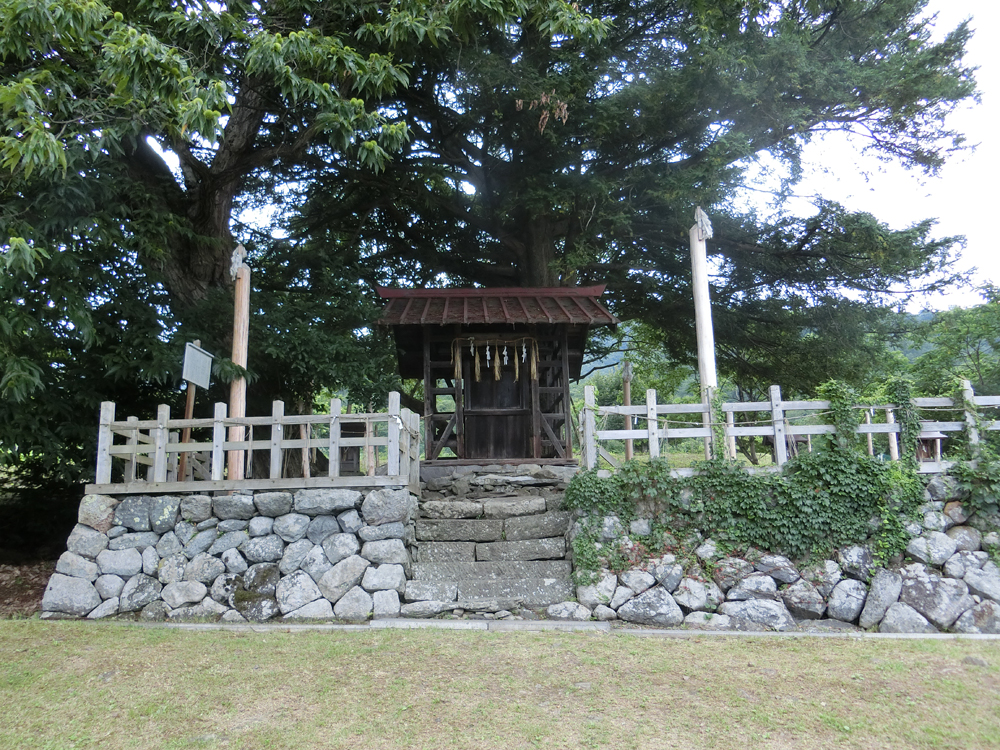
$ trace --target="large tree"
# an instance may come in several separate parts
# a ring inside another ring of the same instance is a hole
[[[891,294],[953,281],[948,266],[957,241],[933,238],[931,220],[896,232],[866,214],[853,214],[824,201],[811,218],[781,216],[769,223],[734,208],[757,160],[779,165],[792,183],[799,174],[801,150],[818,133],[847,130],[876,155],[933,172],[962,138],[945,127],[944,115],[975,94],[971,71],[960,63],[969,32],[965,24],[933,43],[922,0],[600,0],[581,7],[613,22],[604,40],[543,39],[527,27],[497,30],[468,45],[443,47],[422,58],[410,87],[384,99],[384,111],[407,119],[414,134],[401,153],[380,174],[367,174],[347,163],[337,164],[304,190],[309,204],[297,226],[301,231],[331,233],[356,246],[368,262],[417,283],[480,283],[488,285],[551,285],[606,281],[616,313],[658,324],[673,354],[690,352],[693,328],[687,237],[696,204],[709,209],[717,230],[709,248],[717,272],[712,286],[722,359],[755,380],[775,379],[775,363],[812,351],[802,332],[849,342],[873,331]],[[840,362],[834,346],[823,361]]]
[[[306,181],[336,161],[377,170],[408,137],[406,121],[377,110],[378,101],[408,84],[410,70],[425,48],[473,38],[484,30],[514,22],[547,34],[601,33],[603,26],[562,0],[288,0],[209,2],[202,0],[0,0],[0,250],[4,265],[0,297],[0,463],[69,479],[88,473],[97,402],[105,397],[117,401],[121,412],[142,414],[175,389],[182,341],[200,337],[207,348],[225,353],[231,328],[230,259],[237,238],[251,248],[255,290],[251,400],[283,397],[309,405],[312,394],[324,387],[347,387],[361,400],[386,387],[376,336],[357,335],[373,317],[359,269],[335,245],[275,243],[237,224],[237,213],[273,205],[282,180]]]

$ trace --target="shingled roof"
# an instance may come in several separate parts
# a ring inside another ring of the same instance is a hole
[[[378,324],[387,326],[410,325],[466,325],[563,324],[593,326],[614,326],[620,321],[603,306],[598,299],[605,289],[605,284],[587,287],[519,288],[398,289],[378,287],[379,296],[388,300]]]

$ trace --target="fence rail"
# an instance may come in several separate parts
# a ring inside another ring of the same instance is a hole
[[[273,401],[271,416],[228,418],[226,403],[215,403],[213,418],[172,419],[168,405],[159,405],[156,420],[140,420],[133,416],[116,421],[114,401],[101,403],[95,483],[86,486],[87,493],[106,494],[254,489],[292,489],[312,487],[407,486],[415,491],[419,484],[419,452],[420,416],[400,406],[399,393],[391,392],[386,413],[341,414],[341,400],[331,399],[329,414],[285,415],[283,401]],[[345,452],[360,469],[362,453],[365,458],[365,475],[342,476],[343,459]],[[327,458],[328,467],[324,476],[311,476],[317,450]],[[179,436],[187,429],[202,436],[184,443]],[[253,476],[254,468],[266,465],[266,476]],[[266,430],[267,438],[255,438],[253,430]],[[249,467],[249,478],[228,478],[243,475],[242,467]],[[384,473],[376,466],[384,455]],[[286,437],[286,429],[298,436]]]
[[[584,462],[587,469],[596,468],[601,459],[616,469],[620,463],[600,442],[614,440],[647,441],[650,459],[661,455],[661,441],[697,438],[705,441],[706,455],[710,455],[710,441],[714,438],[710,405],[706,403],[684,404],[658,404],[655,389],[647,391],[645,404],[630,406],[596,406],[594,387],[586,385],[583,421]],[[835,433],[835,426],[828,424],[806,424],[805,420],[815,420],[831,409],[830,401],[782,400],[780,386],[770,386],[768,401],[723,403],[720,408],[726,423],[717,426],[725,436],[727,456],[736,459],[736,437],[768,437],[774,448],[774,462],[779,469],[797,449],[802,439],[811,451],[811,436]],[[950,433],[967,433],[970,445],[979,443],[978,429],[1000,431],[1000,420],[978,421],[976,415],[950,397],[913,398],[913,405],[917,410],[954,411],[962,418],[946,420],[921,419],[921,441],[934,441],[934,452],[921,457],[918,468],[919,473],[942,473],[955,462],[942,460],[940,441]],[[890,460],[899,460],[898,436],[901,426],[895,420],[896,404],[855,407],[865,412],[865,422],[857,427],[856,433],[867,437],[869,454],[874,452],[873,435],[887,435]],[[980,407],[1000,407],[1000,396],[975,396],[969,381],[964,381],[963,402]],[[646,428],[599,429],[598,419],[612,415],[625,416],[630,426],[636,420],[645,420]],[[678,420],[669,417],[701,415],[701,426],[677,426]],[[737,424],[736,414],[762,413],[766,416],[749,424]]]

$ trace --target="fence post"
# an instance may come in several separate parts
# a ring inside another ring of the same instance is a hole
[[[656,393],[656,389],[649,389],[646,394],[647,414],[647,428],[649,447],[649,453],[650,459],[658,458],[660,454],[658,420],[657,414]]]
[[[623,405],[626,407],[631,407],[631,392],[632,370],[631,363],[626,360],[623,364]],[[634,444],[632,439],[626,439],[625,444],[625,460],[628,461],[634,459]],[[626,417],[627,430],[632,430],[634,423],[634,417],[629,413]]]
[[[771,385],[769,391],[772,418],[773,440],[776,464],[780,467],[787,462],[787,449],[786,434],[781,397],[780,385]]]
[[[706,461],[713,459],[713,452],[714,433],[712,430],[715,416],[712,411],[712,403],[715,396],[716,387],[708,386],[703,389],[703,394],[702,398],[705,411],[703,413],[702,418],[703,426],[710,430],[710,435],[704,439],[704,448]]]
[[[272,402],[272,413],[270,443],[270,457],[269,478],[274,479],[280,478],[282,473],[282,450],[281,445],[283,437],[283,431],[284,403],[276,400]]]
[[[725,411],[726,423],[726,427],[727,431],[726,442],[727,455],[730,460],[736,460],[737,456],[736,438],[731,432],[731,428],[735,427],[734,411],[730,410]]]
[[[890,461],[899,461],[899,455],[898,438],[896,432],[889,432],[888,434]],[[895,424],[894,408],[885,408],[886,422],[888,424]]]
[[[593,386],[585,386],[584,429],[584,451],[585,465],[588,470],[595,468],[597,460],[596,439],[596,428],[594,411],[595,407],[595,395]]]
[[[220,402],[214,404],[213,425],[213,443],[211,463],[211,481],[222,481],[224,473],[224,446],[226,437],[225,422],[227,414],[227,404]]]
[[[340,426],[341,400],[336,398],[331,398],[330,405],[329,444],[329,461],[328,476],[332,478],[339,476],[340,468]]]
[[[134,423],[138,423],[138,418],[134,416],[130,416],[126,418],[127,423],[132,423],[129,429],[130,431],[127,443],[130,449],[124,472],[124,480],[127,485],[136,481],[137,454],[139,429]]]
[[[153,482],[165,482],[167,473],[167,458],[166,447],[168,436],[166,424],[170,417],[170,405],[160,404],[157,411],[157,426],[154,432],[154,441]]]
[[[962,380],[962,393],[965,404],[965,420],[968,437],[970,452],[972,458],[977,458],[980,450],[980,438],[977,423],[977,416],[974,410],[975,406],[975,395],[970,380]]]
[[[107,484],[111,483],[112,459],[110,451],[113,441],[113,433],[111,427],[115,414],[115,403],[110,401],[101,402],[99,424],[98,447],[95,480],[96,484]]]
[[[400,472],[400,457],[399,453],[400,445],[400,392],[391,391],[388,397],[388,418],[387,441],[387,476],[398,476]]]
[[[411,459],[409,467],[409,490],[414,494],[419,495],[420,489],[419,459],[421,427],[421,418],[417,413],[411,412],[409,417],[410,421],[408,426],[411,433]]]
[[[398,475],[405,477],[409,480],[410,466],[410,448],[411,438],[409,430],[410,418],[411,411],[405,407],[400,410],[400,422],[401,428],[399,432],[399,462]]]

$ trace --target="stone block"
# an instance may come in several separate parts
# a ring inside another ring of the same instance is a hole
[[[500,560],[532,560],[561,559],[565,557],[566,551],[566,545],[564,536],[546,539],[536,539],[521,541],[507,541],[479,543],[475,545],[475,559],[483,561]],[[421,546],[421,557],[424,550]]]
[[[252,564],[267,562],[275,562],[281,559],[284,551],[284,541],[278,536],[273,534],[268,536],[249,539],[239,548],[248,562]]]
[[[96,581],[100,574],[99,566],[92,561],[75,553],[67,551],[63,553],[57,561],[56,572],[61,574],[86,580],[90,582]],[[107,554],[104,550],[101,554]]]
[[[398,593],[394,590],[380,590],[373,593],[373,618],[379,619],[390,618],[394,618],[399,616],[401,606]]]
[[[403,538],[406,534],[406,528],[402,522],[389,523],[378,526],[363,526],[358,530],[357,534],[362,542],[377,541],[393,538]]]
[[[180,498],[176,496],[158,496],[149,498],[149,512],[150,530],[162,534],[174,528],[178,518]]]
[[[296,513],[289,513],[275,519],[272,528],[272,534],[277,535],[287,543],[295,542],[305,537],[311,521],[310,517],[304,514]]]
[[[282,492],[263,492],[254,494],[253,499],[259,513],[265,517],[276,518],[290,512],[293,505],[293,495],[288,492]]]
[[[215,516],[221,520],[230,519],[249,520],[257,513],[256,506],[252,495],[244,494],[235,494],[231,495],[220,495],[213,498],[212,509]]]
[[[486,519],[503,519],[520,516],[541,514],[546,512],[546,502],[544,498],[536,496],[521,497],[504,499],[486,500],[483,504],[483,514]]]
[[[320,515],[331,515],[341,511],[356,508],[361,504],[362,494],[356,490],[324,488],[326,489],[306,489],[298,490],[294,496],[293,506],[295,511],[313,517]]]
[[[322,593],[314,581],[306,572],[299,570],[281,579],[276,588],[276,600],[282,614],[287,614],[300,608],[322,597]]]
[[[674,627],[681,624],[684,619],[684,614],[671,595],[661,587],[657,586],[629,600],[617,610],[618,618],[625,621],[657,627]]]
[[[105,535],[114,523],[114,511],[118,504],[118,500],[110,496],[104,495],[87,495],[82,499],[78,512],[78,522]]]
[[[334,614],[337,619],[352,622],[367,621],[373,612],[374,602],[370,594],[357,585],[345,593],[334,605]]]
[[[742,601],[728,601],[721,605],[720,614],[739,620],[744,620],[767,629],[781,632],[794,629],[797,624],[782,602],[773,600],[759,599],[750,599]]]
[[[377,565],[386,564],[398,564],[409,567],[410,562],[408,553],[401,539],[389,539],[365,543],[360,551],[361,556]]]
[[[478,600],[508,600],[529,607],[539,607],[570,599],[575,593],[572,583],[566,578],[499,578],[497,579],[469,579],[457,581],[458,587],[458,598],[460,602],[468,602]]]
[[[366,569],[361,585],[365,590],[370,592],[392,590],[403,594],[407,584],[403,566],[398,564],[384,564],[376,567],[372,566]]]
[[[406,582],[404,594],[404,598],[407,602],[420,601],[432,601],[449,602],[457,600],[457,582],[428,582],[411,580]]]
[[[357,539],[353,534],[341,533],[336,533],[328,536],[321,545],[327,559],[331,564],[335,564],[358,553],[360,545]]]
[[[571,514],[567,512],[547,512],[543,514],[509,518],[503,521],[505,538],[508,541],[518,541],[532,539],[540,539],[566,535],[571,521]]]
[[[151,498],[147,496],[128,496],[115,508],[114,524],[123,526],[133,531],[151,531],[150,518],[150,508]]]
[[[134,548],[116,551],[104,550],[97,556],[97,563],[102,574],[116,575],[126,579],[143,571],[143,562],[142,555]]]
[[[498,520],[417,520],[416,525],[416,539],[423,541],[470,541],[474,542],[497,541],[502,538],[504,521]],[[543,536],[552,536],[552,534],[547,534]]]
[[[249,534],[245,531],[231,531],[222,535],[216,539],[207,550],[208,554],[217,556],[230,549],[237,549],[251,538]]]
[[[92,583],[84,578],[67,576],[56,572],[50,578],[42,599],[42,611],[47,612],[58,612],[81,617],[86,615],[102,603],[101,597]]]
[[[119,608],[121,612],[131,612],[140,610],[152,601],[159,599],[162,586],[160,582],[153,578],[142,573],[138,573],[127,581],[119,597]]]
[[[102,599],[118,598],[126,581],[120,577],[111,575],[103,575],[98,577],[94,584],[95,587]]]
[[[205,495],[189,495],[182,498],[179,507],[181,518],[191,523],[196,524],[206,520],[212,515],[212,497]]]
[[[94,560],[100,552],[109,547],[109,540],[106,535],[86,525],[77,524],[71,532],[67,541],[67,550],[82,557]]]
[[[202,601],[205,597],[208,590],[204,583],[192,580],[175,582],[164,586],[161,592],[161,598],[172,608],[176,608]]]
[[[113,550],[120,550],[133,548],[142,551],[147,547],[156,545],[160,541],[160,537],[156,532],[139,532],[127,533],[110,540],[108,545],[108,549]]]
[[[335,603],[351,589],[360,583],[366,569],[372,564],[367,560],[357,555],[353,555],[332,566],[318,581],[318,586],[324,597],[330,601]]]
[[[455,519],[477,519],[483,516],[484,509],[482,502],[451,500],[434,501],[432,500],[421,503],[421,514],[423,518],[440,520]]]
[[[331,620],[334,616],[333,608],[329,601],[323,598],[320,598],[284,615],[284,620]]]
[[[476,558],[477,544],[473,542],[420,542],[418,546],[419,561],[423,563],[436,562],[474,562]]]

